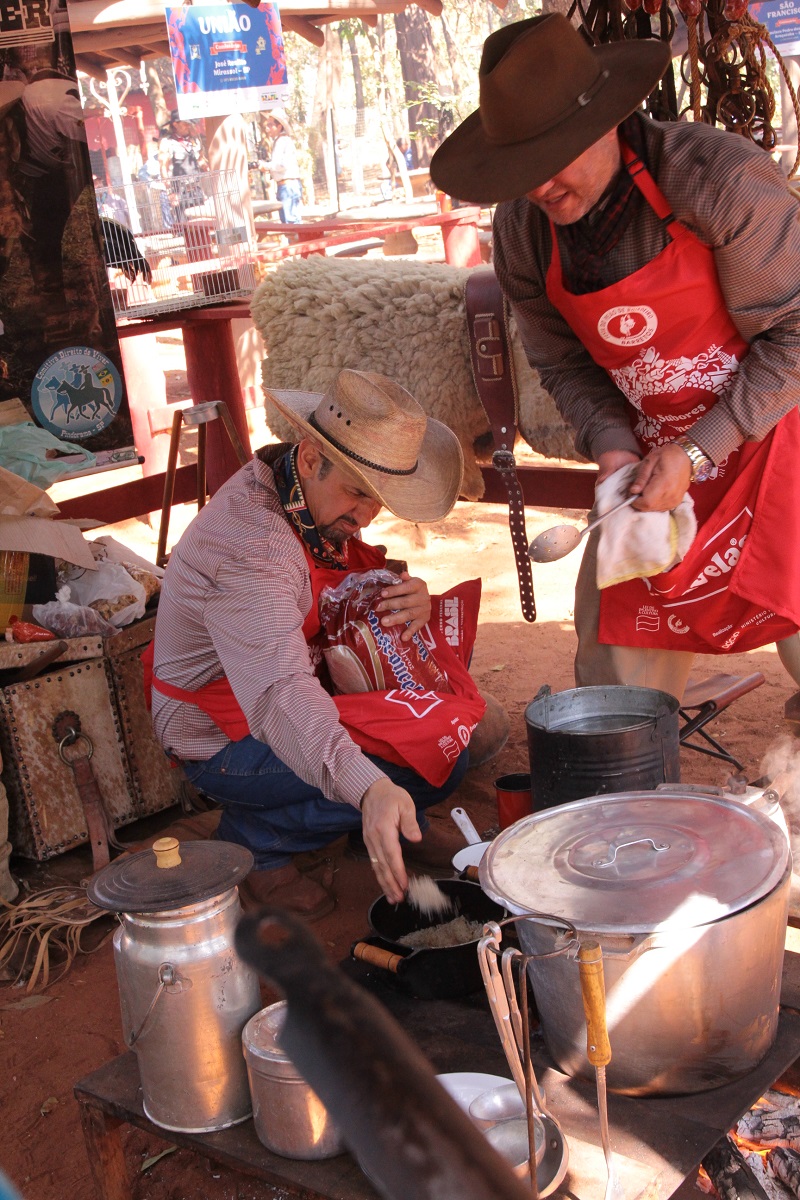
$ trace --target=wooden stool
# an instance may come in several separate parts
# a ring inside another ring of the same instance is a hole
[[[198,511],[205,505],[207,497],[206,462],[207,423],[220,419],[241,465],[245,465],[250,458],[241,441],[226,403],[222,401],[212,401],[179,409],[174,412],[165,478],[156,562],[158,566],[164,566],[168,559],[166,547],[174,489],[182,426],[198,427],[197,495]]]
[[[684,722],[679,735],[681,745],[685,747],[729,763],[740,773],[744,766],[710,734],[704,727],[736,700],[764,683],[765,679],[762,673],[757,672],[745,677],[719,673],[702,682],[689,680],[684,695],[680,710]],[[705,745],[689,740],[695,733],[704,740]]]

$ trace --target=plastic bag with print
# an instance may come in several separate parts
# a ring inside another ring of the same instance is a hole
[[[446,680],[446,689],[420,685],[421,674],[417,674],[415,687],[399,685],[390,679],[383,690],[352,691],[333,697],[342,723],[362,750],[390,762],[410,767],[434,786],[443,786],[460,754],[468,744],[472,731],[485,712],[485,703],[467,669],[476,635],[481,586],[480,580],[472,580],[458,585],[442,596],[431,596],[432,614],[429,623],[417,635],[428,656],[424,663],[425,672],[434,670]],[[384,571],[369,571],[373,583],[380,577],[379,588],[397,579]],[[358,678],[362,685],[373,677],[366,670]],[[347,665],[352,669],[355,660],[360,668],[363,660],[357,654]],[[324,593],[319,605],[322,616]],[[323,638],[327,628],[323,617]]]
[[[384,587],[401,582],[398,576],[385,568],[349,573],[338,586],[325,588],[320,595],[319,612],[323,636],[322,651],[334,688],[339,695],[387,690],[393,688],[420,692],[431,691],[451,692],[446,675],[439,667],[429,647],[417,632],[408,643],[400,640],[405,626],[383,627],[380,622],[381,615],[374,610]]]

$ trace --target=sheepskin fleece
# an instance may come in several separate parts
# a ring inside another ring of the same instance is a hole
[[[253,296],[252,319],[266,344],[268,356],[262,367],[265,388],[325,392],[341,368],[350,368],[381,372],[404,385],[429,414],[448,425],[460,439],[465,459],[464,496],[478,500],[484,491],[474,443],[489,434],[489,425],[473,384],[463,290],[470,271],[435,263],[358,261],[313,256],[289,261],[267,276]],[[520,395],[520,429],[530,446],[548,457],[577,458],[569,431],[526,360],[514,328],[512,346]],[[283,439],[292,436],[290,427],[267,401],[267,421],[272,432]]]

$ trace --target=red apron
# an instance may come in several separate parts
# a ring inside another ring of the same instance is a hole
[[[800,416],[796,407],[760,442],[746,442],[717,467],[709,480],[691,485],[699,532],[681,564],[655,577],[630,581],[602,590],[598,641],[607,644],[714,653],[749,650],[793,635],[800,625],[800,478],[795,466],[800,450]],[[547,295],[596,362],[626,397],[634,410],[634,432],[644,452],[688,431],[725,393],[749,347],[736,328],[726,307],[711,250],[673,217],[667,199],[624,141],[622,156],[644,198],[665,225],[672,241],[651,262],[616,284],[586,295],[572,295],[564,287],[555,229],[551,226],[553,250],[547,276]]]
[[[412,768],[435,787],[443,785],[486,707],[467,669],[476,634],[481,582],[474,579],[439,597],[432,597],[432,618],[423,632],[425,641],[452,687],[452,694],[433,692],[420,693],[406,689],[333,696],[341,723],[361,749],[395,764]],[[250,734],[249,725],[226,677],[216,680],[193,692],[158,680],[153,673],[153,642],[143,654],[145,695],[149,706],[151,690],[198,707],[234,742]],[[347,573],[318,565],[306,550],[313,602],[302,627],[316,669],[322,657],[315,640],[320,633],[318,602],[323,588],[340,584]],[[385,555],[355,538],[348,543],[349,570],[362,571],[385,566]]]

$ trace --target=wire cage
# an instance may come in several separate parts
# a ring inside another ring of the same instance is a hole
[[[96,189],[105,256],[115,313],[119,316],[137,317],[215,303],[252,294],[256,280],[247,222],[236,172],[221,171],[190,174],[164,180],[152,179]]]

